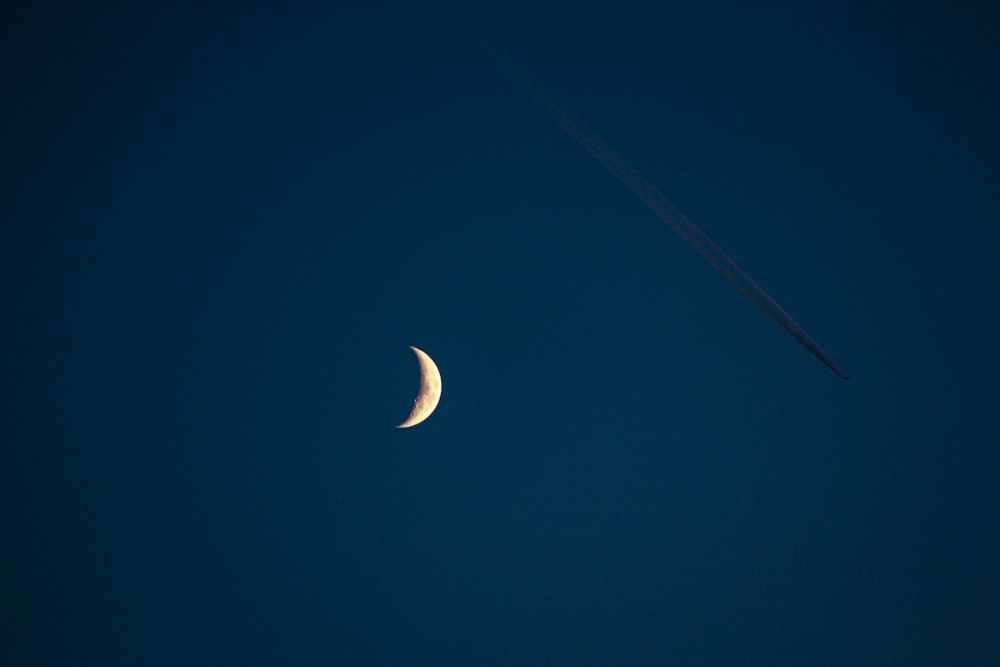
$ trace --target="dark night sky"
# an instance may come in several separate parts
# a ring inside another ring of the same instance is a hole
[[[374,4],[370,9],[244,4],[209,10],[170,6],[86,9],[36,3],[3,19],[4,84],[2,272],[4,327],[4,664],[17,665],[769,665],[992,665],[1000,662],[1000,418],[997,261],[1000,168],[998,15],[984,3],[827,2],[781,5],[590,2],[540,9],[534,3],[471,5],[468,13],[728,251],[853,377],[845,383],[814,359],[622,187],[433,11]],[[397,431],[418,386],[412,344],[432,354],[445,377],[442,405],[423,426]]]

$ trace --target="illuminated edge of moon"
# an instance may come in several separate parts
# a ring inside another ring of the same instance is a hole
[[[421,374],[420,390],[410,414],[407,419],[395,427],[401,429],[413,427],[425,421],[435,410],[439,403],[442,391],[442,380],[440,372],[437,366],[430,356],[418,348],[410,346],[418,358]]]

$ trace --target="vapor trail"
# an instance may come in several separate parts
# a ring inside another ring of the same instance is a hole
[[[554,96],[524,74],[496,43],[457,10],[452,8],[445,11],[464,34],[471,39],[489,61],[509,79],[525,92],[570,136],[643,202],[654,213],[677,233],[769,316],[818,359],[845,380],[849,377],[839,368],[778,303],[731,258],[639,172]]]

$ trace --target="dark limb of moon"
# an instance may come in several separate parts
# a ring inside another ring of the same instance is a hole
[[[731,258],[636,169],[589,128],[568,108],[542,87],[524,75],[508,56],[474,24],[453,8],[446,12],[463,33],[469,37],[492,64],[527,94],[570,136],[624,185],[653,212],[807,350],[843,379],[848,377],[790,315],[782,309],[778,303]]]

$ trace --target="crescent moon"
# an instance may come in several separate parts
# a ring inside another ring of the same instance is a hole
[[[413,408],[408,418],[395,428],[410,428],[423,422],[432,414],[438,405],[442,391],[442,379],[438,368],[430,356],[418,348],[410,346],[418,358],[421,374],[420,392],[414,402]]]

